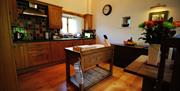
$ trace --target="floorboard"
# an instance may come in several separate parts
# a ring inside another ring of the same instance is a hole
[[[73,91],[76,89],[71,85],[66,83],[65,76],[66,76],[65,71],[65,64],[59,64],[53,66],[37,70],[38,71],[31,72],[24,74],[19,75],[18,78],[20,89],[22,91]],[[142,83],[142,78],[138,76],[128,73],[123,71],[123,69],[115,66],[113,66],[113,76],[109,77],[95,85],[88,90],[89,91],[141,91]],[[71,69],[71,74],[74,74],[74,71],[72,66]],[[103,64],[104,67],[108,67],[108,65],[105,65]]]

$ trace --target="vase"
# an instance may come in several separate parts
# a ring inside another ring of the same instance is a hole
[[[151,44],[148,48],[148,57],[147,64],[155,66],[158,66],[158,64],[160,60],[160,44]]]

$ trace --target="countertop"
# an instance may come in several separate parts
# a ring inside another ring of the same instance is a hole
[[[58,38],[60,39],[56,39],[42,40],[21,40],[13,41],[13,43],[25,43],[38,42],[44,42],[57,41],[64,41],[77,40],[83,40],[94,39],[96,38]]]
[[[136,48],[142,48],[147,49],[149,47],[146,45],[135,45],[131,46],[123,44],[112,44],[114,45],[127,47]]]

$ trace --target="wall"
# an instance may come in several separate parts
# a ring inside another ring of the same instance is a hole
[[[88,8],[89,4],[88,6],[89,2],[89,0],[37,0],[43,2],[44,2],[55,5],[63,7],[63,11],[64,10],[70,11],[82,14],[84,14],[90,10],[88,10],[89,6]]]
[[[179,2],[180,4],[180,0],[138,0],[139,1],[135,0],[92,0],[92,12],[94,16],[94,28],[96,29],[97,35],[97,42],[102,43],[103,41],[103,35],[106,34],[107,34],[111,43],[123,43],[123,41],[129,39],[127,38],[133,37],[133,40],[137,41],[139,44],[143,44],[144,42],[141,40],[142,41],[138,41],[139,36],[141,36],[142,31],[138,27],[139,24],[146,20],[148,20],[148,15],[150,11],[151,13],[150,7],[159,3],[161,4],[165,4],[167,5],[165,9],[170,11],[169,16],[173,16],[174,18],[174,20],[180,20],[180,10],[179,12],[180,7]],[[112,13],[108,16],[104,16],[102,12],[102,9],[105,4],[109,4],[112,5]],[[133,24],[129,27],[121,27],[122,21],[122,17],[126,17],[124,16],[130,16],[131,18],[131,24]],[[180,29],[176,29],[178,30],[179,33],[180,31]]]

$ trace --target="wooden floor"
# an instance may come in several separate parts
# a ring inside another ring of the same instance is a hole
[[[74,91],[75,89],[69,84],[67,85],[65,78],[66,78],[65,69],[65,64],[60,64],[56,65],[38,70],[37,71],[28,73],[21,75],[18,76],[19,83],[20,89],[22,91]],[[142,83],[142,78],[137,76],[123,71],[123,69],[114,66],[113,69],[113,76],[107,78],[89,89],[88,91],[141,91]],[[71,75],[74,72],[72,66],[71,68]],[[106,67],[108,67],[108,65],[103,65]]]

